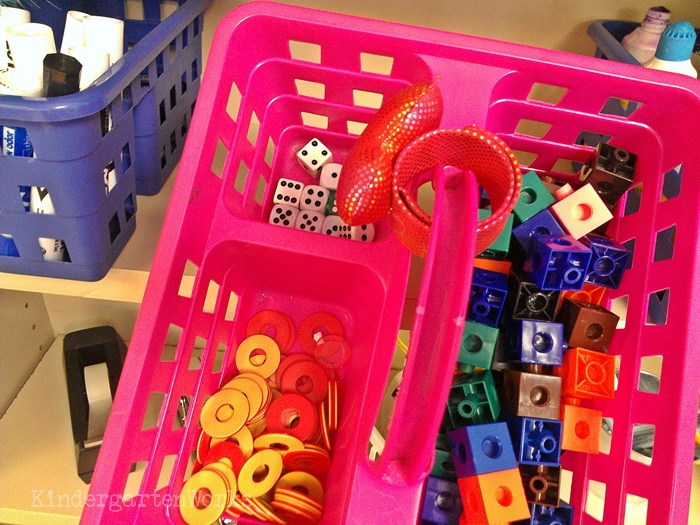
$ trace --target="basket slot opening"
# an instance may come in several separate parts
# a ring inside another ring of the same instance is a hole
[[[164,99],[160,101],[159,108],[159,118],[160,126],[161,124],[162,126],[166,119],[166,114],[165,101]]]
[[[618,116],[629,117],[643,106],[643,103],[637,101],[621,99],[614,97],[610,97],[603,106],[600,111],[601,114],[614,115]]]
[[[264,160],[267,165],[271,167],[274,159],[275,149],[276,151],[276,146],[271,136],[268,139]]]
[[[668,314],[670,295],[670,288],[667,288],[650,293],[648,297],[648,303],[646,325],[666,325],[668,318]]]
[[[177,104],[177,98],[176,87],[173,85],[170,89],[169,94],[170,110],[173,110]]]
[[[224,318],[227,321],[232,321],[234,318],[236,310],[238,303],[238,298],[234,292],[230,292],[229,297],[226,308]]]
[[[349,120],[347,122],[347,129],[349,134],[360,136],[368,124],[364,122],[361,122]]]
[[[141,428],[142,431],[154,428],[158,425],[159,417],[163,406],[163,402],[166,394],[162,392],[151,392],[149,396]]]
[[[603,523],[604,515],[605,497],[607,485],[603,483],[592,479],[588,481],[588,497],[586,498],[585,513],[597,520]]]
[[[260,120],[254,110],[251,115],[247,135],[247,137],[252,146],[256,145],[260,128]]]
[[[302,111],[301,115],[304,125],[321,129],[328,129],[329,118],[327,116],[309,112]]]
[[[187,260],[182,274],[178,294],[183,297],[191,298],[193,290],[195,277],[199,268],[197,265],[190,260]]]
[[[321,99],[325,99],[325,86],[323,83],[304,80],[302,79],[294,79],[298,95],[303,96],[307,96],[312,98]]]
[[[631,188],[626,192],[625,197],[625,205],[623,214],[625,217],[637,213],[640,209],[643,190],[643,184],[641,183]]]
[[[249,171],[249,169],[245,162],[242,159],[239,164],[234,185],[235,190],[242,194],[244,190]]]
[[[643,497],[628,493],[625,499],[625,513],[623,525],[643,525],[647,523],[648,505],[648,499]]]
[[[179,399],[177,409],[173,418],[173,424],[170,430],[174,431],[180,428],[184,427],[189,410],[190,403],[191,397],[186,395],[182,395]]]
[[[356,106],[366,107],[375,109],[379,109],[381,107],[384,97],[382,93],[371,92],[357,89],[353,89],[353,101]]]
[[[673,256],[675,244],[676,232],[676,224],[657,232],[655,243],[654,262],[662,261],[671,259]]]
[[[539,138],[543,138],[552,127],[552,124],[544,122],[531,120],[532,119],[520,119],[516,127],[516,133],[535,137]]]
[[[199,69],[198,60],[195,59],[192,63],[191,66],[191,77],[193,83],[198,78],[199,74]]]
[[[638,390],[645,393],[658,394],[660,389],[660,384],[663,360],[663,355],[653,355],[651,356],[645,356],[641,357],[640,366],[640,372],[638,384]]]
[[[175,130],[173,130],[170,135],[169,140],[170,138],[170,153],[173,154],[177,148],[177,138]]]
[[[578,144],[595,148],[602,143],[608,143],[612,136],[599,133],[593,131],[583,130],[579,135],[576,140],[576,144]]]
[[[126,198],[124,203],[125,219],[126,222],[129,222],[135,213],[135,200],[133,194],[129,194]]]
[[[180,86],[181,90],[181,94],[184,95],[187,91],[188,87],[187,78],[187,73],[186,71],[182,73],[181,78]]]
[[[44,260],[50,262],[63,262],[70,263],[71,261],[67,245],[63,239],[59,239],[43,237],[38,237],[38,243]]]
[[[182,46],[184,50],[189,44],[189,26],[185,27],[181,34],[182,42]]]
[[[188,130],[187,115],[183,115],[183,116],[180,123],[180,136],[184,139],[186,136]]]
[[[207,341],[204,337],[196,336],[193,345],[188,365],[188,370],[198,370],[201,368],[204,349],[206,347]]]
[[[120,226],[118,212],[116,211],[110,220],[108,225],[110,238],[110,242],[113,244],[121,232],[121,228]]]
[[[108,195],[113,190],[117,183],[118,178],[116,172],[115,165],[115,161],[110,161],[103,169],[103,175],[105,190],[105,194]]]
[[[395,57],[362,52],[360,55],[360,67],[362,72],[374,73],[377,74],[390,75],[392,71],[394,63],[394,58]]]
[[[663,182],[663,186],[661,198],[661,202],[674,198],[680,195],[683,172],[683,164],[679,164],[678,166],[664,174]]]
[[[165,69],[163,52],[162,52],[157,55],[155,60],[156,66],[156,75],[158,79],[162,74],[163,74]]]
[[[254,199],[256,203],[262,205],[264,198],[267,186],[267,182],[261,174],[258,178],[255,195]]]
[[[176,40],[174,40],[170,42],[168,49],[169,53],[168,55],[169,61],[168,63],[171,64],[175,59],[177,55],[177,47]]]
[[[177,456],[176,454],[171,454],[164,457],[163,460],[155,489],[156,491],[162,489],[170,484],[170,479],[172,475],[175,463]]]
[[[652,461],[654,449],[654,435],[656,432],[656,427],[653,425],[636,424],[632,426],[632,447],[630,450],[630,459],[646,465],[650,465]]]
[[[123,147],[120,154],[120,157],[122,173],[126,173],[131,166],[131,160],[130,147],[128,141]]]
[[[234,122],[237,120],[239,113],[242,98],[242,94],[235,83],[232,83],[226,107],[226,110]]]
[[[220,341],[217,346],[216,355],[212,367],[212,373],[215,374],[221,371],[223,367],[224,360],[224,356],[226,349],[226,344]]]
[[[516,157],[523,170],[533,165],[538,156],[537,154],[532,152],[520,150],[512,150]]]
[[[528,100],[542,102],[554,105],[557,105],[561,101],[568,91],[568,89],[558,86],[535,82],[532,87],[527,97]]]
[[[219,178],[221,178],[223,174],[224,167],[228,153],[228,150],[224,144],[221,139],[218,139],[216,148],[212,162],[211,169],[214,174]]]
[[[193,37],[197,37],[199,35],[200,31],[200,27],[202,15],[199,15],[194,19],[192,23],[193,33]]]
[[[321,45],[301,41],[289,40],[290,55],[292,59],[300,60],[320,64],[321,62]]]
[[[133,100],[131,88],[131,85],[127,85],[121,93],[122,108],[122,112],[125,114],[132,108],[133,104]]]
[[[219,293],[220,287],[219,283],[213,280],[210,280],[208,286],[203,306],[203,311],[207,313],[213,313],[215,310],[216,301]]]
[[[614,428],[614,419],[610,417],[603,417],[601,427],[599,449],[600,453],[610,455],[613,434]]]
[[[615,314],[619,316],[619,320],[618,322],[617,329],[621,329],[625,327],[627,315],[629,299],[629,295],[619,296],[611,300],[610,310]]]
[[[631,239],[626,241],[622,243],[631,254],[629,259],[627,265],[626,269],[631,269],[633,265],[635,245],[636,245],[636,240],[637,239],[633,238]]]

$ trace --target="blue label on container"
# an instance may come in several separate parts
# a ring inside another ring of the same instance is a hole
[[[4,156],[8,156],[33,157],[33,148],[25,128],[19,127],[16,128],[5,126],[0,127],[2,131],[2,153]]]

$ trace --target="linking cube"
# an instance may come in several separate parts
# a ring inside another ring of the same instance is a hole
[[[520,195],[513,209],[513,213],[516,221],[519,224],[524,222],[537,213],[555,203],[555,199],[534,171],[530,171],[522,176],[522,183]]]
[[[521,465],[540,465],[556,467],[560,464],[562,424],[559,420],[540,419],[516,416],[506,413],[505,420],[508,425],[513,444],[515,454],[518,461]]]
[[[607,353],[620,317],[599,305],[588,303],[567,297],[562,303],[556,320],[564,325],[564,335],[570,347],[580,347],[595,351]]]
[[[501,401],[504,410],[514,415],[554,420],[559,419],[561,391],[561,381],[560,377],[518,371],[506,368],[503,372],[503,381]]]
[[[475,374],[466,374],[458,380],[461,381],[451,387],[447,403],[447,409],[450,420],[454,428],[457,428],[472,424],[492,422],[496,421],[500,413],[500,405],[499,398],[491,370],[486,370]]]
[[[561,236],[566,235],[565,231],[557,221],[549,209],[545,209],[540,211],[512,230],[512,234],[515,238],[520,246],[526,251],[529,249],[531,240],[534,234],[544,235]]]
[[[580,290],[584,283],[586,274],[591,258],[591,250],[571,236],[552,236],[535,234],[531,242],[530,247],[522,269],[541,290]]]
[[[431,476],[427,477],[421,517],[423,524],[438,525],[458,525],[461,513],[463,508],[461,500],[459,488],[456,482],[444,480]]]
[[[561,446],[562,450],[567,450],[587,453],[592,454],[598,454],[600,446],[600,436],[602,425],[602,412],[597,410],[566,403],[561,405],[562,437]]]
[[[465,523],[482,525],[507,523],[530,518],[530,510],[525,495],[519,470],[516,468],[508,470],[461,478],[457,480],[464,509],[464,515],[469,518]]]
[[[499,322],[502,311],[504,307],[508,289],[506,277],[501,273],[474,267],[466,319],[496,327]]]
[[[562,385],[561,396],[570,397],[581,399],[613,399],[615,391],[615,358],[611,355],[576,347],[568,349],[564,356],[562,366],[555,370],[556,374],[562,378]]]
[[[528,364],[543,365],[561,365],[566,342],[564,340],[564,328],[562,323],[522,319],[511,322],[508,331],[507,360]]]
[[[505,258],[509,250],[514,217],[512,212],[505,221],[502,231],[489,247],[478,255],[478,257],[499,260],[501,260]],[[484,209],[478,209],[478,220],[480,221],[490,216],[491,211]]]
[[[521,464],[519,468],[527,501],[534,504],[558,507],[560,502],[561,467],[557,466],[556,467],[540,465],[529,465]]]
[[[594,167],[585,166],[581,169],[580,180],[591,185],[599,196],[611,209],[625,193],[633,182],[637,156],[624,150],[613,147],[606,143],[599,143],[598,148],[598,158]]]
[[[568,298],[573,299],[592,304],[601,305],[605,296],[606,288],[601,286],[595,285],[588,283],[584,283],[582,290],[574,290],[562,291],[560,295],[560,302],[563,302],[563,299]]]
[[[453,461],[451,452],[436,448],[435,453],[435,457],[432,469],[431,470],[430,475],[434,477],[450,481],[456,481],[455,467]]]
[[[483,324],[470,321],[466,321],[464,327],[459,353],[457,361],[462,364],[488,369],[491,367],[499,333],[497,328]]]
[[[511,441],[507,424],[503,422],[494,422],[457,428],[449,433],[451,444],[451,450],[457,478],[517,468],[517,462]]]
[[[612,219],[612,214],[595,190],[590,184],[586,184],[568,196],[552,205],[550,209],[559,222],[564,228],[568,234],[577,239],[595,230]]]
[[[537,504],[532,504],[530,509],[531,513],[530,519],[525,520],[512,524],[515,525],[573,525],[574,521],[574,516],[573,507],[562,502],[556,507]]]
[[[536,284],[517,274],[513,273],[508,276],[509,289],[507,299],[506,312],[509,313],[512,319],[537,319],[545,321],[554,321],[561,291],[557,290],[541,290]]]
[[[582,242],[592,251],[592,256],[586,274],[585,281],[591,283],[610,288],[616,289],[618,288],[631,256],[631,252],[623,245],[607,237],[594,234],[590,234],[583,237]]]

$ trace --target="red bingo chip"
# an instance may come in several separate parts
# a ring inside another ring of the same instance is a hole
[[[271,433],[287,433],[303,441],[310,441],[317,435],[319,427],[318,416],[317,410],[313,403],[303,396],[295,393],[283,394],[271,403],[266,415],[267,431]]]
[[[242,467],[246,462],[247,460],[243,452],[238,444],[231,441],[224,441],[212,447],[206,455],[203,462],[205,466],[225,458],[230,461],[233,472],[238,476]]]
[[[273,377],[279,388],[279,384],[282,376],[288,367],[300,361],[314,361],[313,357],[305,353],[294,353],[296,354],[285,355],[281,360],[275,373],[271,378]]]
[[[278,345],[281,353],[283,353],[290,349],[294,342],[296,334],[293,322],[287,315],[282,312],[273,310],[262,310],[253,315],[246,325],[246,337],[256,334],[263,334],[272,337]],[[274,336],[269,333],[270,329],[274,330]]]
[[[328,453],[310,449],[304,449],[306,450],[291,451],[283,456],[284,466],[290,470],[307,472],[316,476],[318,476],[328,471],[331,466],[331,460]]]
[[[304,396],[317,405],[326,397],[328,389],[328,377],[323,367],[313,361],[299,361],[286,368],[284,372],[279,378],[279,385],[282,393],[297,393]]]
[[[328,312],[318,312],[308,316],[302,322],[299,328],[299,341],[303,349],[310,354],[314,355],[317,344],[314,335],[319,332],[324,336],[331,335],[344,336],[344,332],[343,327],[338,319]]]

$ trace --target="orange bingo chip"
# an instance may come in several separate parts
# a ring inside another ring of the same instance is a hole
[[[273,376],[277,385],[277,389],[279,389],[279,382],[286,369],[292,365],[301,361],[309,361],[313,363],[314,359],[311,355],[304,353],[297,353],[288,355],[281,359],[281,361],[276,372]]]
[[[331,465],[331,460],[328,453],[310,449],[303,449],[305,450],[290,451],[283,456],[283,462],[285,467],[290,470],[307,472],[314,475],[318,476],[328,471]]]
[[[286,368],[286,369],[279,379],[279,385],[283,394],[288,393],[297,393],[302,395],[311,401],[316,404],[320,402],[326,397],[328,389],[328,376],[324,368],[314,361],[299,361]]]
[[[303,441],[311,441],[318,435],[319,425],[318,412],[314,404],[302,395],[294,393],[287,393],[282,395],[271,403],[266,415],[267,431],[274,433],[287,433]]]
[[[246,457],[238,444],[231,441],[224,441],[211,448],[204,458],[203,465],[206,465],[226,459],[230,462],[230,467],[236,475],[238,475],[247,458]]]
[[[246,337],[256,334],[262,334],[267,335],[273,338],[279,346],[280,352],[284,353],[292,347],[296,336],[294,325],[289,316],[282,312],[273,310],[262,310],[253,315],[246,325]]]
[[[299,328],[299,342],[304,350],[309,354],[314,355],[317,344],[317,340],[314,336],[320,332],[324,337],[330,335],[344,336],[343,326],[335,316],[327,312],[317,312],[306,317],[302,322]]]

